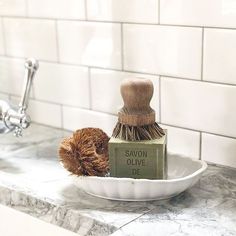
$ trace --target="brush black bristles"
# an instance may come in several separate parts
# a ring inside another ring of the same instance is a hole
[[[165,135],[165,134],[163,130],[156,122],[152,124],[140,126],[132,126],[118,122],[115,127],[112,135],[113,137],[122,139],[128,141],[136,141],[149,140],[158,139]]]

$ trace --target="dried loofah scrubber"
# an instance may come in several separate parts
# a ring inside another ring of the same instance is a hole
[[[95,128],[84,128],[74,132],[72,137],[65,138],[60,145],[59,150],[60,161],[67,170],[73,174],[80,176],[105,176],[108,172],[109,168],[108,161],[108,144],[109,138],[106,133],[104,133],[101,129]]]
[[[118,116],[118,121],[112,135],[113,137],[122,139],[128,141],[136,141],[157,139],[161,138],[165,134],[163,130],[155,121],[155,111],[150,107],[150,103],[153,93],[154,88],[152,82],[148,79],[133,78],[129,78],[122,81],[120,90],[124,103],[123,108],[119,111]]]

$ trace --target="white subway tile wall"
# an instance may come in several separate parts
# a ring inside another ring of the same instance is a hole
[[[117,120],[116,116],[104,113],[88,110],[72,107],[63,106],[63,128],[70,130],[75,130],[80,128],[89,127],[96,127],[101,129],[109,135],[111,135],[113,129],[116,124]]]
[[[223,83],[236,84],[236,30],[222,29],[205,29],[204,38],[204,57],[203,62],[204,60],[203,71],[203,79],[209,81],[213,81]]]
[[[128,0],[130,1],[124,0],[87,0],[88,18],[90,20],[106,21],[121,22],[147,23],[158,23],[158,13],[159,15],[158,6],[158,1],[154,0]]]
[[[34,86],[35,98],[39,100],[47,101],[61,104],[75,106],[85,108],[89,108],[90,104],[89,89],[88,68],[70,65],[61,65],[53,63],[40,62],[40,70],[38,70],[37,78],[34,82]],[[51,89],[44,89],[46,88],[53,88]]]
[[[85,18],[85,1],[83,0],[39,0],[41,1],[35,0],[28,0],[28,13],[30,17],[54,18],[57,19],[77,19],[84,20]]]
[[[26,14],[26,10],[27,6],[26,5],[26,1],[24,0],[0,0],[0,15],[7,16],[25,16]]]
[[[215,135],[207,134],[203,133],[202,136],[202,159],[209,162],[214,163],[216,163],[236,168],[235,153],[236,155],[236,140],[232,138],[223,137]]]
[[[58,31],[59,51],[60,61],[62,62],[78,64],[93,66],[103,67],[108,68],[121,69],[121,28],[120,24],[91,22],[62,21],[58,21]]]
[[[123,30],[124,28],[124,66],[125,70],[136,71],[154,74],[183,77],[195,79],[200,79],[201,73],[201,54],[202,34],[202,30],[198,28],[169,26],[151,25],[143,25],[125,24]]]
[[[222,85],[197,81],[192,81],[172,78],[162,77],[161,80],[161,121],[166,124],[170,124],[182,127],[186,127],[191,129],[224,135],[236,137],[236,130],[235,126],[236,116],[236,86]]]
[[[0,57],[0,92],[4,92],[10,94],[16,95],[20,95],[23,84],[24,74],[24,60],[22,59]]]
[[[122,104],[122,99],[119,93],[119,85],[123,78],[133,76],[150,78],[154,84],[154,95],[151,105],[156,110],[158,122],[168,129],[168,152],[229,166],[236,167],[236,26],[236,2],[231,0],[70,0],[0,0],[0,99],[6,99],[10,97],[12,101],[21,95],[24,72],[24,58],[34,57],[40,60],[40,68],[36,76],[29,109],[33,121],[52,126],[73,130],[87,126],[101,128],[110,135],[117,120],[116,112]]]
[[[236,2],[233,0],[160,0],[161,13],[160,22],[164,24],[170,24],[198,26],[226,27],[236,27]]]
[[[61,127],[62,125],[61,106],[59,105],[42,102],[34,100],[30,100],[29,105],[29,109],[28,111],[30,115],[32,120],[38,123],[42,123],[46,125],[57,127]]]
[[[168,147],[167,149],[168,153],[172,154],[176,154],[187,157],[198,159],[200,158],[200,132],[178,128],[173,127],[164,125],[161,125],[162,128],[167,129],[167,137]]]
[[[62,125],[62,119],[61,106],[59,105],[43,102],[32,99],[30,99],[29,104],[28,110],[27,111],[30,115],[31,119],[35,122],[39,123],[43,123],[43,124],[60,128]],[[10,96],[10,100],[12,104],[16,106],[18,105],[20,101],[20,97],[16,96]]]
[[[46,20],[19,18],[4,18],[3,21],[5,38],[6,50],[6,54],[10,56],[21,57],[27,57],[32,55],[37,58],[42,60],[57,61],[57,48],[56,31],[55,22],[52,20]]]

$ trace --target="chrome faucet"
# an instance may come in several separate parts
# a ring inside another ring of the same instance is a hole
[[[13,108],[8,102],[1,100],[0,101],[0,133],[4,133],[13,132],[16,137],[18,137],[22,136],[22,130],[28,128],[31,122],[30,116],[26,114],[26,111],[28,107],[28,103],[29,99],[30,91],[35,74],[39,66],[38,61],[32,58],[30,58],[25,61],[25,70],[24,87],[21,99],[18,107],[17,108]]]

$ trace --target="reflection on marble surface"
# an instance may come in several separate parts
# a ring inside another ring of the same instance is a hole
[[[14,137],[13,133],[3,134],[0,135],[0,154],[4,154],[5,153],[23,148],[25,148],[43,141],[52,139],[57,137],[61,137],[65,136],[69,134],[69,132],[58,129],[56,129],[39,125],[35,124],[30,124],[32,125],[28,128],[24,130],[22,138],[18,138]]]
[[[41,182],[46,181],[50,181],[65,178],[68,176],[68,172],[65,169],[61,168],[60,164],[57,157],[57,149],[62,138],[56,139],[37,144],[34,144],[34,146],[18,150],[20,151],[14,151],[14,154],[10,153],[6,154],[2,154],[0,158],[0,167],[3,173],[13,173],[11,174],[17,173],[17,178],[23,177],[28,178],[32,181]]]
[[[22,211],[43,220],[76,232],[80,235],[109,235],[113,233],[114,236],[125,235],[221,235],[236,235],[236,170],[222,167],[210,166],[201,179],[193,188],[172,199],[163,201],[141,202],[121,202],[102,199],[88,195],[74,186],[71,178],[58,162],[57,151],[60,140],[69,133],[60,130],[33,124],[31,131],[26,136],[19,140],[9,135],[4,138],[0,136],[0,203]]]

